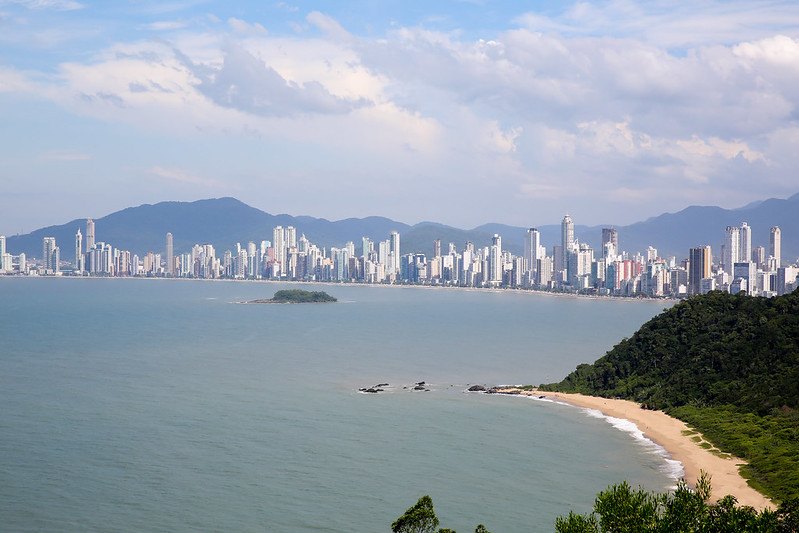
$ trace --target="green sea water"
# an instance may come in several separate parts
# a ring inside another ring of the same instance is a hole
[[[479,521],[495,532],[550,531],[557,515],[589,510],[596,492],[623,479],[656,491],[674,485],[675,466],[630,427],[569,406],[528,399],[464,393],[468,384],[540,383],[560,379],[578,363],[592,361],[670,304],[663,302],[608,301],[520,293],[355,286],[301,286],[326,291],[340,300],[336,305],[238,305],[233,302],[268,297],[288,284],[157,280],[0,278],[0,529],[14,531],[389,531],[391,522],[425,493],[432,497],[443,526],[470,532]],[[386,382],[391,385],[384,394],[362,394],[356,389]],[[403,389],[423,379],[430,392]]]

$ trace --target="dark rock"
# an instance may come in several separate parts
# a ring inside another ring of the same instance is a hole
[[[484,387],[480,385],[474,385],[470,387],[469,386],[468,391],[473,392],[481,391],[485,391],[488,390]]]
[[[385,390],[381,388],[376,388],[375,391],[378,392],[382,392]]]
[[[374,387],[388,387],[389,385],[389,383],[381,383],[379,384],[378,384]]]
[[[364,391],[364,392],[371,393],[375,393],[379,392],[379,390],[374,388],[369,388]]]
[[[423,386],[425,385],[425,381],[420,381],[422,382],[417,382],[416,385],[419,386]]]
[[[418,385],[414,387],[413,390],[425,390],[425,387],[421,385]]]
[[[547,398],[543,395],[539,396],[539,399],[543,399]]]

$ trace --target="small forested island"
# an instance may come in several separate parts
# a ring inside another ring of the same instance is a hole
[[[275,293],[271,299],[258,299],[245,302],[252,304],[296,303],[328,303],[337,302],[336,298],[323,291],[310,291],[295,289],[289,290],[280,290]]]
[[[699,431],[711,444],[748,461],[741,471],[752,487],[781,503],[799,497],[799,294],[798,290],[790,294],[769,299],[715,292],[691,298],[672,307],[644,324],[631,338],[623,340],[595,363],[580,365],[561,382],[539,386],[539,390],[580,393],[611,398],[618,397],[638,402],[645,408],[662,410]]]

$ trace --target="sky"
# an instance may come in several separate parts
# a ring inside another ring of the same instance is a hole
[[[467,228],[491,221],[524,226],[556,223],[568,212],[578,224],[625,224],[697,204],[735,208],[757,200],[799,193],[799,5],[796,1],[591,2],[403,1],[277,1],[129,0],[94,2],[87,0],[0,0],[0,233],[11,235],[146,203],[232,196],[264,211],[335,219],[381,215],[407,223],[435,221]]]

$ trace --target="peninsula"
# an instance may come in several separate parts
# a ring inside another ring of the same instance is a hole
[[[799,496],[799,300],[799,290],[769,300],[715,291],[681,302],[645,323],[631,338],[623,340],[595,363],[580,365],[561,382],[538,386],[535,395],[558,393],[557,399],[583,407],[598,409],[607,415],[632,420],[647,435],[684,463],[689,482],[695,482],[700,467],[709,471],[716,486],[733,493],[741,503],[761,507],[739,483],[745,479],[750,487],[776,501],[786,501]],[[697,446],[726,459],[727,467],[709,467],[707,462],[697,462]],[[742,479],[728,483],[739,466]]]
[[[251,304],[300,303],[330,303],[337,302],[336,298],[323,291],[310,291],[294,289],[290,290],[278,290],[271,299],[258,299],[245,302]]]

